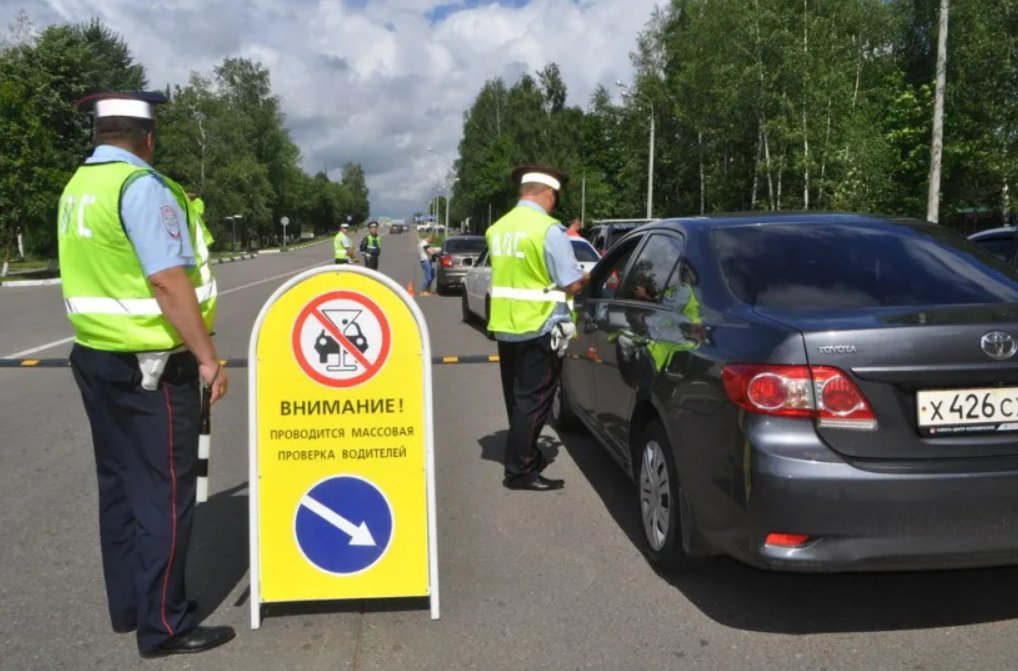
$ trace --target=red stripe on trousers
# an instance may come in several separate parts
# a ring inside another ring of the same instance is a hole
[[[168,385],[163,384],[168,416],[169,466],[171,481],[171,542],[169,556],[164,576],[164,581],[162,594],[161,613],[162,622],[170,636],[174,636],[175,632],[167,620],[166,615],[168,584],[175,551],[177,527],[176,502],[176,479],[174,463],[173,440],[173,414]]]

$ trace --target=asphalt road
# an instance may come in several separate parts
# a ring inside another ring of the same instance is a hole
[[[188,585],[208,623],[233,624],[239,637],[226,647],[193,657],[144,662],[137,657],[133,636],[111,634],[105,610],[97,538],[96,492],[89,433],[77,390],[67,369],[0,369],[0,670],[69,669],[375,670],[542,669],[707,669],[900,670],[1013,669],[1018,658],[1018,569],[925,573],[815,576],[765,573],[722,558],[691,574],[659,575],[644,560],[634,488],[588,435],[545,433],[544,448],[555,459],[548,474],[567,479],[566,489],[553,493],[506,492],[500,485],[504,420],[496,365],[436,366],[434,378],[442,619],[432,622],[423,603],[361,602],[268,607],[260,631],[248,629],[246,370],[231,369],[231,394],[216,407],[211,499],[198,510],[188,567]],[[286,278],[303,269],[330,262],[330,244],[216,267],[222,294],[217,343],[221,357],[245,358],[251,326],[264,301]],[[58,286],[0,289],[0,356],[66,357],[70,344]],[[428,321],[434,355],[488,354],[495,348],[477,328],[461,323],[459,297],[419,298]],[[381,269],[403,285],[420,275],[411,235],[386,237]]]

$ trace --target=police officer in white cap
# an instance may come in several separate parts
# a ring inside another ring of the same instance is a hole
[[[227,392],[227,379],[211,337],[217,288],[208,263],[208,235],[181,186],[151,168],[155,144],[153,105],[167,101],[160,93],[95,94],[78,102],[94,109],[94,152],[67,183],[59,203],[58,240],[63,296],[75,337],[70,363],[91,425],[99,489],[100,535],[106,590],[112,626],[116,633],[135,631],[140,654],[146,657],[202,651],[223,644],[235,636],[231,627],[198,627],[185,591],[184,569],[194,510],[200,405],[199,384],[204,384],[213,404]]]
[[[582,288],[588,278],[577,262],[564,227],[550,215],[557,205],[559,193],[567,181],[567,175],[547,166],[523,165],[513,171],[513,182],[519,185],[519,201],[516,207],[491,226],[486,233],[492,271],[489,327],[498,341],[502,385],[509,423],[505,453],[503,485],[510,489],[546,491],[564,487],[564,480],[543,477],[545,460],[536,443],[548,416],[560,374],[564,349],[574,330],[568,299]]]

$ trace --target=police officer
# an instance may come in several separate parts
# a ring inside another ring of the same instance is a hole
[[[519,166],[513,173],[513,182],[519,185],[519,201],[516,207],[490,227],[486,233],[492,271],[492,280],[489,328],[498,340],[502,385],[509,423],[505,455],[503,486],[512,489],[543,491],[559,489],[564,486],[564,480],[545,478],[541,473],[546,463],[537,446],[537,440],[549,413],[561,370],[561,356],[567,341],[574,331],[567,298],[580,290],[588,278],[577,262],[564,227],[549,214],[557,206],[558,196],[568,177],[549,166]]]
[[[79,101],[79,106],[94,106],[94,151],[66,186],[59,202],[58,241],[63,295],[75,336],[70,362],[91,426],[99,489],[100,539],[109,612],[115,633],[136,631],[137,644],[143,657],[203,651],[225,643],[235,636],[232,628],[197,626],[185,593],[184,569],[194,510],[200,405],[199,383],[206,385],[213,404],[227,392],[227,379],[210,336],[216,303],[216,285],[208,264],[207,235],[182,188],[150,167],[155,147],[153,105],[167,100],[160,94],[100,94]]]
[[[353,250],[352,243],[347,234],[349,231],[349,224],[345,222],[341,224],[339,232],[334,239],[335,264],[347,264],[356,260]]]
[[[360,250],[364,253],[366,267],[374,270],[378,270],[381,242],[378,232],[378,223],[372,220],[368,225],[368,232],[361,242]]]

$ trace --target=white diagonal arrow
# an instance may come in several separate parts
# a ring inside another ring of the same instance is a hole
[[[331,509],[310,497],[306,495],[301,499],[301,504],[320,517],[350,537],[350,546],[378,546],[365,522],[357,526]]]

